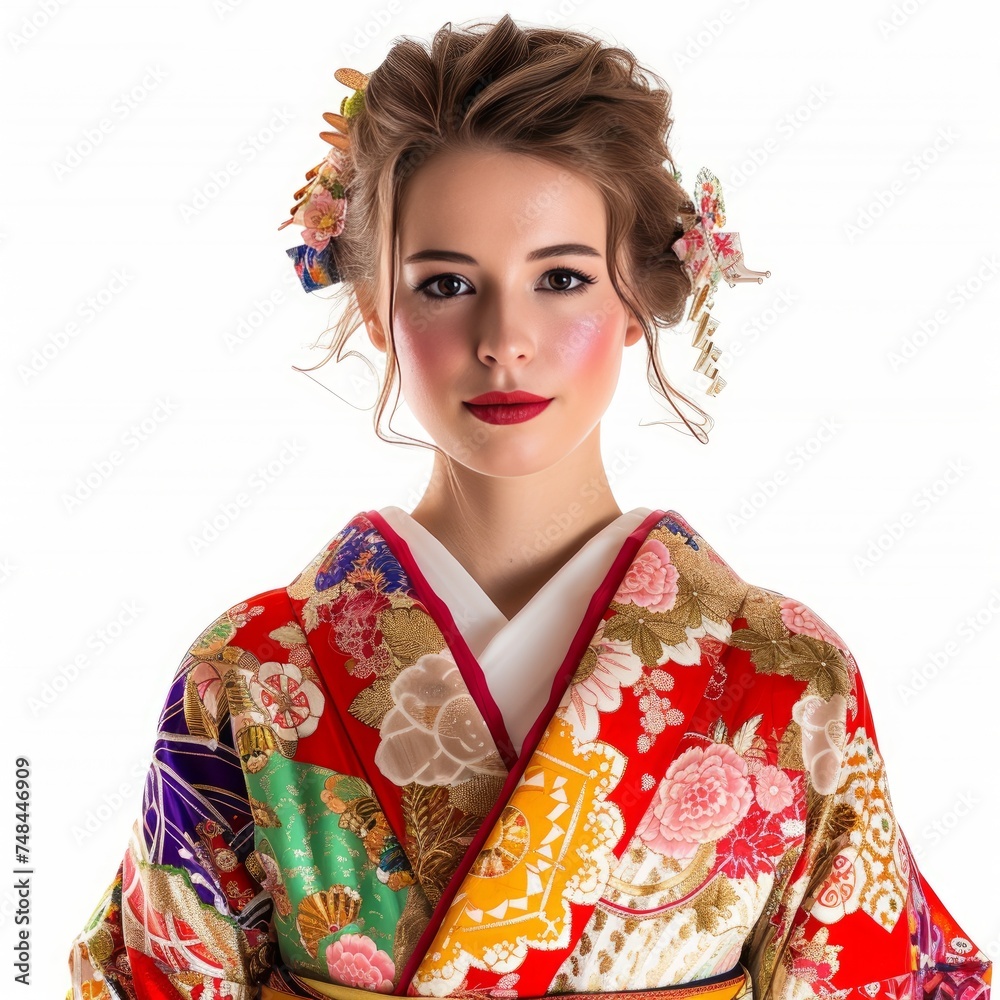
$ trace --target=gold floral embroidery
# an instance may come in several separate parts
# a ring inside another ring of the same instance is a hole
[[[470,816],[484,817],[494,806],[501,792],[505,779],[499,775],[478,774],[463,782],[449,786],[447,790],[450,803],[458,810]]]
[[[720,922],[728,920],[732,917],[732,906],[739,900],[739,896],[733,890],[725,876],[718,876],[695,897],[690,904],[696,914],[696,927],[698,931],[707,931],[713,933],[720,929]]]
[[[900,849],[900,836],[889,798],[883,762],[873,742],[862,727],[857,730],[845,753],[845,764],[837,791],[837,798],[854,810],[858,821],[850,828],[850,846],[842,850],[825,885],[831,888],[836,881],[844,884],[833,906],[824,906],[821,888],[820,901],[811,911],[822,922],[831,922],[859,908],[890,931],[903,913],[908,887],[900,873],[897,859]]]
[[[666,528],[658,528],[651,532],[650,537],[661,540],[669,549],[672,562],[677,566],[682,578],[690,584],[692,592],[697,590],[696,600],[702,614],[721,622],[734,618],[741,607],[747,586],[700,535],[695,535],[699,547],[696,551],[682,539]]]
[[[394,704],[390,689],[390,684],[397,674],[393,673],[377,677],[373,682],[358,693],[349,706],[348,711],[355,718],[366,725],[376,728],[380,727],[386,714],[392,709]]]
[[[841,652],[830,643],[808,636],[789,633],[779,619],[764,619],[760,631],[752,629],[737,629],[732,633],[731,642],[733,646],[749,651],[755,668],[759,673],[784,675],[808,682],[811,689],[826,699],[835,694],[846,694],[850,687],[847,664]]]
[[[379,616],[378,625],[384,640],[400,665],[405,666],[416,662],[421,656],[431,652],[437,653],[444,649],[446,644],[442,634],[433,620],[424,610],[411,606],[396,606],[382,612]]]
[[[402,806],[406,827],[407,856],[412,860],[414,874],[430,903],[435,906],[480,824],[477,816],[464,816],[451,802],[448,788],[410,783],[403,788]]]
[[[785,960],[786,968],[795,970],[798,974],[796,978],[801,979],[810,986],[819,980],[821,986],[830,980],[839,969],[838,957],[843,945],[828,945],[829,931],[828,927],[820,927],[811,939],[806,937],[802,927],[796,927],[792,934]]]
[[[653,612],[639,605],[611,603],[616,613],[604,624],[604,636],[611,640],[630,643],[633,653],[647,666],[656,666],[664,657],[664,646],[678,645],[687,639],[687,627],[695,628],[701,623],[701,617],[692,606],[682,612]]]
[[[740,616],[746,620],[749,629],[759,632],[764,632],[769,622],[780,621],[780,605],[781,595],[758,586],[750,585],[740,610]],[[781,633],[787,635],[787,628]]]

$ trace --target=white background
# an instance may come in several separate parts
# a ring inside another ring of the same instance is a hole
[[[678,509],[746,580],[804,600],[846,638],[863,670],[896,810],[926,876],[976,943],[1000,958],[997,906],[997,640],[1000,591],[994,466],[998,433],[996,305],[997,13],[984,5],[851,0],[823,6],[780,0],[671,5],[612,0],[488,9],[466,3],[276,4],[264,0],[87,4],[19,1],[5,8],[2,76],[4,140],[0,259],[3,270],[3,530],[0,540],[6,692],[0,777],[12,789],[16,754],[32,761],[33,984],[17,996],[62,996],[69,944],[114,874],[136,812],[160,706],[183,651],[204,626],[237,601],[288,582],[355,512],[390,504],[413,508],[430,466],[430,454],[377,441],[369,412],[350,408],[290,365],[309,366],[324,355],[309,346],[329,323],[329,304],[300,290],[285,252],[300,230],[277,232],[306,170],[324,155],[322,111],[336,110],[345,91],[332,77],[338,65],[372,71],[399,34],[427,38],[444,23],[500,17],[585,30],[630,49],[674,91],[673,149],[688,189],[704,163],[722,178],[731,229],[741,233],[749,267],[772,270],[766,283],[718,290],[719,344],[730,351],[726,390],[707,405],[718,421],[707,448],[667,428],[636,426],[666,414],[646,387],[643,352],[627,351],[619,394],[603,422],[603,444],[619,505]],[[12,978],[13,889],[0,887],[0,982]],[[697,352],[667,333],[665,361],[682,382]],[[364,367],[351,360],[313,373],[341,392]],[[0,863],[15,868],[11,794]],[[66,503],[89,473],[98,485],[82,503]],[[191,544],[217,516],[223,529],[201,549]],[[222,511],[243,491],[252,501],[227,521]],[[117,448],[123,459],[104,476],[95,471]],[[392,427],[420,434],[401,408]],[[88,151],[87,136],[105,120],[109,127]],[[894,368],[890,356],[909,344],[910,359]],[[377,357],[360,331],[353,345]]]

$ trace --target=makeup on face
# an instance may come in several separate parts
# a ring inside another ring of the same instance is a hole
[[[544,410],[552,400],[523,390],[506,391],[492,390],[474,397],[470,400],[463,401],[463,405],[480,420],[495,424],[506,424],[523,422],[536,416]]]
[[[623,346],[635,340],[604,263],[607,233],[604,202],[599,190],[586,179],[516,153],[446,152],[424,164],[411,180],[400,207],[398,293],[394,301],[394,343],[405,398],[414,415],[437,445],[479,473],[507,475],[521,463],[523,468],[552,465],[578,446],[594,429],[615,391]],[[482,425],[523,425],[524,429],[486,433]],[[556,192],[540,204],[536,193],[549,190]]]

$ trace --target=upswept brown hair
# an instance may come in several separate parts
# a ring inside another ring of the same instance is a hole
[[[667,142],[672,123],[670,90],[659,76],[642,66],[628,49],[610,46],[585,33],[541,27],[519,27],[506,13],[496,22],[478,22],[456,30],[449,20],[437,31],[429,44],[405,37],[394,44],[382,63],[369,75],[361,108],[349,118],[350,149],[340,176],[349,202],[344,229],[336,240],[336,264],[342,280],[331,297],[339,311],[326,357],[306,372],[315,370],[335,356],[339,364],[348,338],[367,318],[380,317],[379,303],[389,300],[385,381],[376,402],[375,433],[388,443],[379,426],[397,371],[392,328],[398,210],[407,179],[438,151],[473,148],[528,154],[584,175],[601,190],[607,213],[607,265],[614,291],[641,323],[648,348],[647,380],[681,418],[654,422],[677,427],[679,423],[704,444],[714,421],[703,409],[667,381],[658,358],[658,329],[679,323],[692,290],[690,276],[670,246],[693,223],[695,208],[679,183]],[[396,443],[414,442],[444,455],[436,446],[405,436]]]

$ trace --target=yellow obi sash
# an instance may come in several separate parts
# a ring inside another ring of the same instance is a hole
[[[700,1000],[735,1000],[752,995],[750,974],[743,965],[739,965],[729,972],[706,979],[648,990],[595,993],[578,993],[560,994],[560,1000],[662,1000],[682,1000],[696,997]],[[320,981],[296,975],[296,979],[320,995],[338,1000],[372,1000],[390,995],[367,990]],[[262,985],[260,1000],[281,1000],[294,995]],[[545,998],[521,998],[521,1000],[545,1000]]]

